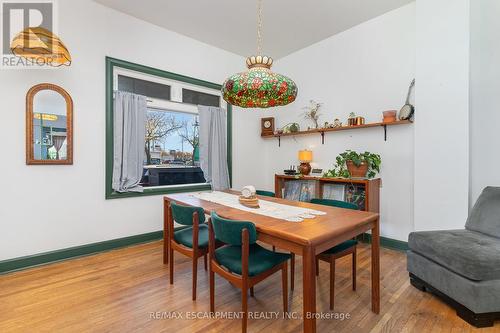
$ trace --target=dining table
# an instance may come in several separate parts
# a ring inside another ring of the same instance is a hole
[[[319,211],[324,214],[305,218],[301,222],[287,220],[255,213],[243,207],[240,208],[202,199],[194,193],[183,193],[169,194],[164,197],[164,225],[163,260],[164,264],[168,264],[168,254],[167,229],[170,217],[168,213],[170,202],[175,202],[182,205],[201,207],[208,214],[214,211],[220,216],[228,219],[254,222],[258,235],[258,241],[292,252],[297,255],[302,257],[303,269],[303,332],[311,333],[316,331],[316,318],[320,317],[316,310],[316,256],[321,253],[343,242],[365,233],[371,230],[371,310],[378,315],[380,311],[380,236],[379,213],[353,210],[270,197],[258,196],[259,201],[267,201],[283,205]],[[238,195],[239,192],[229,190],[225,193]]]

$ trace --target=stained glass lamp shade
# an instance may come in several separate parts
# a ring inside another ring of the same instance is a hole
[[[229,77],[222,85],[222,96],[228,103],[245,108],[265,108],[285,105],[294,101],[297,95],[298,90],[296,84],[289,78],[283,75],[275,73],[270,70],[273,61],[272,58],[265,56],[253,56],[246,59],[248,71],[236,74]]]

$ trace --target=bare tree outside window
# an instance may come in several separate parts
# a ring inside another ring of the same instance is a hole
[[[169,115],[164,112],[147,112],[145,144],[146,162],[148,165],[152,164],[151,151],[155,144],[158,143],[163,142],[165,139],[167,137],[183,127],[183,124],[177,122],[173,115]]]
[[[195,165],[196,155],[199,148],[199,123],[197,118],[196,118],[191,122],[184,121],[180,129],[178,129],[178,134],[181,139],[187,142],[192,147],[191,164],[193,166]]]

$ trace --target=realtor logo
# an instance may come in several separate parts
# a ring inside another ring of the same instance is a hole
[[[54,34],[55,28],[55,0],[30,0],[32,1],[20,0],[15,1],[7,0],[0,0],[1,8],[1,43],[2,51],[1,68],[48,68],[57,67],[63,65],[69,66],[71,63],[71,58],[67,49],[60,39]]]

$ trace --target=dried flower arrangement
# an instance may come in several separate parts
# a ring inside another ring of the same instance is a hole
[[[320,103],[313,100],[310,100],[310,105],[303,108],[304,110],[308,110],[304,113],[304,119],[309,120],[313,122],[316,129],[319,128],[319,122],[318,124],[319,117],[321,114],[319,112],[320,107],[324,104]]]

